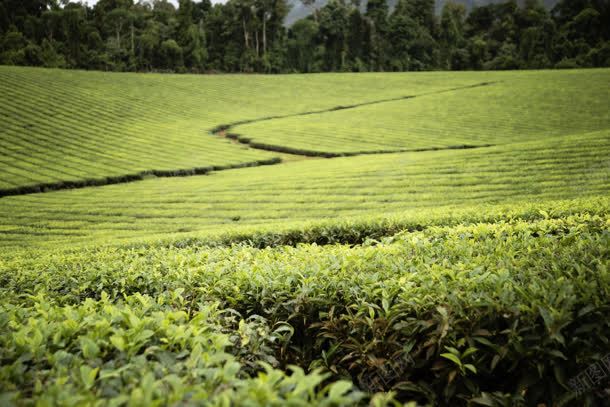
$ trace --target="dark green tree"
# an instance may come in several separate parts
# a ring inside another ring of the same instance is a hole
[[[316,60],[316,41],[319,31],[318,23],[310,19],[303,19],[296,22],[291,28],[289,33],[289,37],[287,45],[288,49],[288,62],[294,71],[308,73],[317,71],[319,63]]]
[[[463,5],[450,2],[444,4],[441,15],[439,31],[439,39],[441,50],[441,67],[445,69],[465,69],[469,67],[468,60],[470,60],[468,50],[466,49],[465,28],[466,9]]]
[[[199,21],[194,20],[197,16],[197,9],[193,0],[180,0],[178,10],[176,14],[177,25],[176,36],[178,44],[182,47],[182,53],[185,66],[190,69],[196,71],[203,71],[207,58],[207,54],[204,16],[201,16]]]
[[[347,49],[349,9],[344,0],[330,0],[330,2],[319,11],[319,37],[324,48],[324,70],[329,71],[340,71],[346,68]]]
[[[367,53],[366,57],[370,69],[378,71],[382,71],[387,65],[387,52],[388,54],[387,38],[389,29],[388,18],[389,8],[386,0],[369,0],[367,3],[365,17],[367,31],[365,40]]]

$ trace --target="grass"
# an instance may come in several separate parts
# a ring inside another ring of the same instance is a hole
[[[254,144],[315,154],[347,154],[359,152],[392,151],[507,144],[549,137],[553,138],[590,131],[606,129],[610,126],[610,114],[608,107],[610,92],[606,85],[610,80],[610,70],[590,71],[562,71],[487,73],[480,75],[480,80],[489,85],[442,92],[425,92],[414,98],[362,106],[356,108],[235,126],[231,131]]]

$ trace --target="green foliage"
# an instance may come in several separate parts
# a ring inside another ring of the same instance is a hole
[[[603,362],[610,339],[610,182],[606,70],[504,73],[223,76],[207,77],[93,73],[2,67],[0,71],[0,194],[140,180],[129,184],[0,198],[0,405],[92,405],[401,406],[603,406],[608,394],[602,382],[577,393],[570,379]],[[532,1],[521,10],[513,3],[477,10],[465,20],[459,8],[445,11],[442,25],[437,27],[430,0],[404,0],[391,18],[383,4],[371,2],[364,20],[355,6],[337,0],[315,15],[320,21],[298,24],[290,53],[306,69],[364,70],[389,64],[420,70],[435,64],[540,67],[556,61],[550,54],[569,55],[558,67],[606,60],[606,45],[597,45],[603,13],[559,6],[552,20]],[[178,14],[168,2],[156,2],[152,10],[142,2],[100,0],[92,15],[104,36],[88,25],[80,6],[27,2],[8,9],[16,22],[25,12],[49,23],[40,46],[30,39],[32,22],[10,27],[2,21],[8,10],[0,3],[1,58],[35,64],[74,66],[84,54],[105,69],[132,69],[142,63],[183,71],[231,60],[235,69],[273,71],[284,65],[282,2],[230,1],[224,7],[182,0]],[[250,147],[333,157],[392,150],[416,151],[323,160],[255,150]],[[214,172],[210,175],[157,180],[154,176],[207,174],[213,170],[276,163],[280,157],[288,162],[276,166]],[[242,146],[221,136],[233,126],[246,131]],[[408,41],[396,41],[394,51],[382,43],[388,33],[404,33]],[[102,46],[112,55],[90,53]],[[148,30],[144,47],[140,41],[141,30]],[[552,42],[557,28],[563,42]],[[363,43],[367,52],[352,52]],[[307,43],[311,52],[298,51]]]
[[[350,405],[362,398],[361,393],[353,391],[351,382],[337,382],[324,388],[319,386],[327,376],[316,371],[306,374],[299,367],[292,367],[290,376],[261,362],[259,374],[250,376],[243,370],[238,360],[227,351],[231,345],[229,336],[222,332],[222,314],[214,304],[204,303],[187,305],[177,289],[151,297],[139,294],[116,299],[103,292],[99,300],[88,299],[76,306],[61,306],[41,293],[28,298],[23,306],[16,306],[3,302],[0,306],[2,365],[0,369],[0,398],[6,405],[19,404],[77,405],[107,403],[111,405],[150,405],[187,404],[226,405],[230,403],[246,403],[253,406],[282,405],[294,403],[301,405]]]
[[[22,400],[35,399],[75,404],[102,399],[124,404],[155,400],[162,402],[236,400],[257,405],[288,402],[351,406],[365,395],[350,390],[352,381],[365,392],[393,391],[389,396],[377,395],[371,402],[391,405],[392,399],[439,405],[505,405],[560,404],[572,395],[565,380],[605,356],[610,330],[606,316],[610,309],[608,204],[590,201],[592,212],[585,202],[566,205],[564,212],[538,210],[492,222],[430,227],[359,245],[304,245],[259,249],[246,245],[213,248],[111,248],[35,256],[17,256],[0,263],[0,346],[3,362],[0,373],[4,399]],[[584,397],[596,401],[594,389]]]
[[[458,73],[447,76],[439,73],[389,75],[385,74],[290,76],[274,77],[230,76],[198,77],[95,73],[3,67],[0,71],[0,113],[1,161],[0,195],[88,185],[100,185],[141,179],[148,175],[164,176],[202,174],[218,169],[277,162],[282,154],[252,150],[206,133],[223,123],[258,122],[235,127],[254,143],[292,151],[334,155],[346,153],[492,144],[524,140],[534,136],[553,136],[605,128],[608,122],[603,85],[607,79],[607,71],[524,73]],[[329,110],[358,104],[366,105],[353,109],[278,119],[282,116]],[[446,116],[438,121],[438,111],[430,107],[441,105]],[[591,108],[585,111],[571,108],[576,101]],[[412,100],[390,101],[406,95],[421,95]],[[523,108],[524,104],[535,99],[539,108]],[[479,88],[470,88],[483,80],[495,83]],[[51,62],[55,57],[42,47],[41,53]],[[505,105],[488,103],[498,98],[504,99]],[[477,108],[468,109],[463,101],[467,100]],[[478,114],[481,109],[488,109],[488,115]]]
[[[404,71],[490,69],[496,70],[564,67],[568,59],[576,67],[608,67],[606,44],[610,39],[610,32],[604,23],[610,19],[610,8],[605,1],[551,1],[555,6],[551,11],[538,0],[517,1],[513,0],[475,2],[463,0],[458,4],[444,0],[442,10],[434,0],[370,0],[366,2],[342,0],[325,1],[323,6],[311,0],[300,1],[313,13],[295,22],[285,20],[291,7],[300,2],[281,0],[231,0],[213,5],[210,1],[179,0],[178,7],[166,0],[150,2],[122,1],[99,1],[92,7],[76,2],[49,0],[0,0],[0,63],[7,64],[123,71],[205,72],[209,71],[274,73],[289,72]],[[54,52],[40,55],[45,43],[53,45]]]

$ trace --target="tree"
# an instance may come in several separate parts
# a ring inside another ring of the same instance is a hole
[[[492,4],[474,9],[466,19],[466,33],[471,39],[470,49],[473,60],[473,67],[489,69],[509,69],[520,66],[518,51],[519,35],[519,10],[516,0],[512,0],[499,4]],[[476,44],[471,43],[476,40]]]
[[[0,63],[116,70],[162,70],[199,72],[210,70],[233,72],[280,72],[361,71],[451,69],[500,69],[596,66],[610,65],[610,4],[609,0],[560,0],[550,14],[540,0],[507,0],[473,8],[467,15],[464,6],[447,1],[439,16],[435,15],[435,0],[399,0],[390,15],[387,0],[368,0],[365,12],[361,13],[360,0],[331,0],[318,11],[314,0],[303,0],[315,12],[288,28],[284,23],[290,7],[285,0],[230,0],[212,5],[211,0],[180,0],[178,9],[168,0],[99,0],[93,8],[71,0],[0,0]]]
[[[386,0],[369,0],[366,7],[365,20],[367,24],[368,32],[368,38],[366,39],[368,43],[368,53],[367,57],[369,66],[374,70],[381,71],[386,65],[386,61],[387,45],[386,41],[388,33],[388,18],[389,8]]]
[[[0,47],[0,64],[9,65],[25,65],[24,53],[24,49],[28,44],[27,40],[23,35],[15,26],[11,26],[6,34],[1,38]]]
[[[289,11],[289,7],[285,0],[260,0],[259,6],[260,14],[259,20],[262,22],[263,54],[267,54],[267,49],[270,43],[274,43],[281,39],[284,33],[284,21]]]
[[[466,15],[466,10],[463,5],[450,2],[444,4],[441,15],[439,39],[442,50],[441,52],[442,64],[443,68],[456,69],[464,69],[468,59],[467,55],[468,53],[465,48],[465,38],[464,27]]]
[[[0,35],[5,33],[8,29],[10,25],[10,20],[8,12],[4,4],[4,2],[0,1]]]
[[[331,0],[328,4],[321,9],[319,15],[319,30],[321,42],[325,49],[324,60],[324,69],[328,71],[337,71],[342,70],[346,67],[347,45],[347,39],[348,35],[347,30],[348,25],[349,9],[344,0]]]
[[[432,69],[438,66],[439,52],[438,45],[430,30],[434,28],[434,22],[429,20],[430,10],[427,10],[434,4],[426,0],[399,0],[395,10],[390,17],[388,40],[392,48],[390,65],[392,70],[423,70]]]
[[[182,53],[184,60],[185,67],[198,71],[203,70],[207,57],[206,41],[204,23],[202,18],[198,23],[194,23],[194,17],[196,10],[195,4],[190,0],[180,0],[179,7],[176,17],[178,25],[176,35],[178,44],[182,47]]]
[[[367,71],[370,69],[367,62],[368,59],[367,44],[369,29],[367,22],[359,10],[359,1],[353,2],[349,16],[348,38],[347,43],[348,55],[348,59],[351,66],[351,70],[358,72]]]
[[[161,43],[160,54],[161,58],[160,63],[162,68],[173,70],[181,70],[184,66],[183,62],[183,58],[182,49],[175,40],[171,39],[165,41]]]
[[[133,16],[128,9],[121,8],[117,8],[112,10],[106,15],[105,20],[108,26],[114,30],[117,48],[122,49],[122,43],[121,41],[122,35],[126,27],[132,22]]]
[[[537,68],[546,68],[550,66],[550,60],[552,56],[552,40],[555,34],[556,29],[554,23],[551,19],[550,15],[539,0],[526,0],[525,5],[517,12],[517,23],[520,34],[518,39],[519,49],[519,56],[523,67],[536,69]]]
[[[303,19],[296,22],[291,28],[289,33],[288,50],[289,63],[296,71],[308,73],[316,71],[317,64],[315,60],[316,52],[316,41],[319,31],[318,23],[310,19]]]
[[[86,10],[83,5],[71,3],[66,6],[62,11],[62,23],[64,36],[63,41],[67,47],[67,51],[65,56],[71,66],[81,66],[81,55],[83,44],[86,41],[84,37],[86,24]]]

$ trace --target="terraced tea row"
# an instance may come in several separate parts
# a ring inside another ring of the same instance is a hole
[[[211,405],[367,405],[374,392],[393,390],[394,394],[376,394],[374,405],[391,405],[392,398],[418,401],[417,405],[460,406],[483,405],[487,406],[570,405],[586,401],[593,406],[603,405],[602,384],[593,386],[580,398],[573,378],[591,366],[608,362],[610,292],[608,215],[609,199],[587,201],[529,205],[509,211],[496,211],[497,221],[486,223],[490,211],[482,211],[467,224],[430,227],[422,231],[399,234],[372,244],[283,247],[261,249],[245,246],[215,248],[109,248],[0,259],[0,390],[1,400],[20,404],[43,400],[51,404],[76,405],[97,402],[123,404],[189,404],[204,400]],[[301,365],[289,377],[284,370],[291,364]],[[324,369],[325,375],[316,370],[305,376],[302,369]]]
[[[473,84],[478,80],[472,75],[460,75],[448,78],[440,75],[389,75],[380,82],[381,74],[361,75],[302,75],[273,77],[250,75],[193,76],[120,74],[0,67],[0,173],[0,190],[11,190],[43,184],[80,182],[85,184],[110,178],[139,178],[145,172],[154,172],[159,175],[189,172],[204,172],[213,167],[227,167],[270,160],[278,155],[250,149],[210,135],[209,130],[224,123],[331,108],[338,105],[370,101]]]
[[[39,71],[15,71],[4,68],[0,71],[3,102],[0,144],[2,151],[2,189],[63,181],[75,181],[134,175],[140,172],[152,170],[166,171],[243,163],[270,159],[273,155],[237,147],[223,140],[211,139],[195,124],[177,118],[175,113],[156,104],[138,102],[138,98],[145,100],[144,94],[130,94],[130,89],[122,89],[121,83],[112,83],[110,77],[100,84],[90,83],[90,75],[95,79],[96,74],[75,74],[76,78],[62,72],[51,80]]]
[[[408,153],[303,161],[274,166],[225,171],[208,176],[148,180],[136,183],[25,196],[7,197],[0,200],[0,221],[1,245],[6,248],[45,245],[91,243],[96,240],[110,242],[161,235],[214,232],[243,225],[268,225],[301,221],[373,214],[389,214],[408,210],[438,207],[462,207],[487,203],[500,203],[547,199],[567,199],[582,196],[604,195],[610,191],[610,134],[606,131],[526,143],[469,150]]]
[[[493,74],[493,83],[483,86],[457,89],[453,91],[433,92],[409,99],[368,105],[351,109],[239,125],[230,130],[252,145],[267,149],[317,155],[337,155],[364,152],[409,150],[504,144],[550,137],[555,138],[576,133],[610,128],[610,112],[608,108],[610,99],[610,70],[560,71],[509,73]]]

